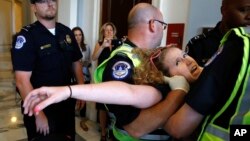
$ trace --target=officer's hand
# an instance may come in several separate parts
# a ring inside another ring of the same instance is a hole
[[[164,82],[169,84],[169,85],[172,91],[173,90],[180,89],[186,92],[187,94],[189,90],[189,84],[186,79],[182,76],[176,76],[178,75],[171,77],[164,76]]]
[[[47,118],[45,114],[41,111],[38,115],[35,116],[36,127],[36,131],[39,133],[44,135],[45,136],[49,134],[49,127]]]

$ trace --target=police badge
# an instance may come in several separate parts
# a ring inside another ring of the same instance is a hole
[[[67,43],[71,44],[72,41],[69,35],[66,35],[66,39]]]
[[[119,79],[123,79],[129,75],[130,75],[129,73],[129,69],[131,69],[131,68],[130,64],[124,61],[119,61],[113,65],[112,69],[113,73],[112,72],[113,77],[119,80]]]

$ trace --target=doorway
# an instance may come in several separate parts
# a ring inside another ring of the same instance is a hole
[[[120,38],[127,35],[127,19],[129,11],[131,10],[134,5],[144,2],[145,3],[152,3],[152,0],[103,0],[102,9],[102,17],[101,21],[102,25],[107,22],[113,22],[117,29],[117,37]]]

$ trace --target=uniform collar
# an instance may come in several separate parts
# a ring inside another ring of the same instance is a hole
[[[124,42],[125,43],[129,45],[134,48],[137,47],[136,45],[127,38]]]
[[[37,20],[34,24],[40,28],[38,29],[42,32],[47,32],[52,35],[55,36],[42,24],[40,24],[42,23]],[[55,34],[57,33],[57,29],[56,26],[57,28],[57,24],[56,22],[55,30]]]

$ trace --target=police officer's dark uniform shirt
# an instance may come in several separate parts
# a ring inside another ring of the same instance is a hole
[[[31,82],[34,88],[37,88],[43,86],[63,86],[71,84],[71,80],[73,76],[72,63],[80,59],[81,59],[82,55],[77,44],[73,34],[69,28],[59,23],[56,23],[55,36],[38,21],[36,22],[30,25],[25,27],[18,33],[13,41],[12,54],[12,59],[13,67],[15,71],[32,71]],[[54,131],[57,132],[61,132],[61,130],[68,130],[74,135],[75,128],[74,113],[75,100],[71,99],[47,107],[44,111],[49,121],[50,133]],[[28,135],[32,135],[36,134],[36,130],[35,126],[34,117],[29,117],[24,114],[24,121],[27,127]]]
[[[125,55],[121,53],[115,56],[108,62],[106,67],[104,71],[103,78],[104,81],[109,81],[114,80],[123,81],[127,83],[134,84],[133,77],[132,79],[133,73],[133,69],[134,67],[132,61]],[[131,106],[121,105],[108,105],[109,111],[111,111],[116,116],[117,122],[116,120],[116,125],[117,127],[122,129],[122,126],[129,124],[131,122],[136,119],[140,112],[140,109]],[[163,99],[166,95],[170,90],[170,89],[168,85],[156,85],[158,86],[153,86],[155,87],[164,95]],[[133,43],[126,39],[125,43],[130,45],[132,47],[136,47]]]
[[[186,98],[186,103],[190,106],[196,111],[204,116],[216,114],[218,111],[225,103],[231,94],[236,82],[242,64],[243,48],[243,44],[241,40],[234,35],[230,35],[228,39],[223,48],[223,51],[219,53],[215,59],[206,67],[204,69],[202,73],[199,78],[191,89],[189,93]],[[230,116],[229,115],[233,114],[237,105],[238,104],[234,103],[227,109],[226,115],[216,121],[218,123],[224,127],[229,125]]]
[[[103,48],[103,49],[101,53],[98,58],[98,65],[99,65],[105,60],[109,57],[113,50],[114,50],[123,43],[122,42],[122,41],[118,39],[114,39],[111,41],[121,41],[116,43],[117,44],[112,44],[111,42],[112,47],[111,51],[109,47],[107,47]],[[96,103],[96,109],[106,110],[105,106],[103,105],[105,104],[100,103]],[[100,47],[101,46],[103,42],[99,42]]]
[[[204,65],[208,60],[217,50],[220,44],[220,40],[222,39],[223,35],[220,31],[219,26],[220,26],[220,22],[219,22],[214,29],[211,30],[206,33],[193,37],[188,43],[186,47],[186,51],[188,54],[189,55],[195,59],[200,66],[204,66]]]

